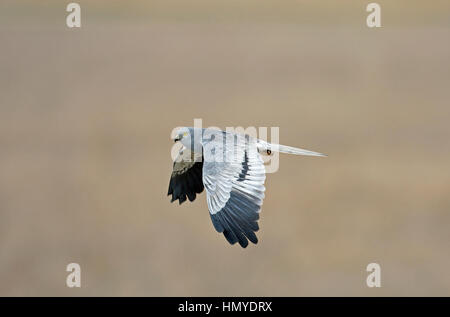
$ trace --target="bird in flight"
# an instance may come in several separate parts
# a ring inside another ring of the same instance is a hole
[[[264,197],[265,167],[261,155],[270,155],[275,151],[289,154],[315,156],[327,156],[323,154],[298,148],[271,143],[246,135],[212,129],[184,127],[177,130],[174,141],[180,142],[183,146],[174,162],[167,195],[172,195],[171,202],[178,200],[180,204],[187,200],[194,201],[199,193],[205,188],[208,208],[213,225],[218,232],[223,234],[230,244],[238,243],[245,249],[248,245],[248,240],[255,244],[259,241],[254,233],[259,230],[258,221],[260,212]]]

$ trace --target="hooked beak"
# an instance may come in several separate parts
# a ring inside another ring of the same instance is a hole
[[[181,139],[180,135],[178,135],[174,137],[173,140],[175,143],[178,141],[182,140]]]

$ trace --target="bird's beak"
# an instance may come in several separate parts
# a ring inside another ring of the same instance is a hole
[[[175,142],[182,140],[181,139],[180,135],[178,135],[174,137],[173,140]]]

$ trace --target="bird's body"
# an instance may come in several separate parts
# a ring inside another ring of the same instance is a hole
[[[257,222],[264,197],[265,169],[261,154],[270,154],[275,151],[279,152],[299,155],[324,156],[323,154],[292,147],[269,143],[249,136],[211,129],[189,128],[181,128],[174,139],[182,143],[183,147],[174,163],[173,170],[169,185],[168,195],[172,195],[172,202],[178,199],[180,204],[187,200],[193,201],[199,193],[206,189],[208,207],[213,224],[216,230],[223,233],[228,242],[232,244],[238,243],[245,248],[248,244],[248,240],[256,244],[258,240],[255,233],[259,228]]]

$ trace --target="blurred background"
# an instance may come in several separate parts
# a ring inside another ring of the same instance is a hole
[[[368,1],[182,0],[140,1],[77,1],[81,6],[81,28],[70,29],[65,25],[67,1],[0,1],[0,295],[19,296],[354,296],[450,296],[450,150],[449,143],[450,131],[450,1],[377,1],[381,6],[382,28],[369,29],[366,24]],[[259,243],[245,249],[230,245],[212,226],[203,192],[194,203],[171,204],[166,194],[172,166],[170,132],[175,126],[193,126],[193,118],[202,118],[204,126],[280,127],[280,143],[327,153],[327,158],[281,156],[279,172],[267,176],[267,193],[260,220]],[[66,264],[73,262],[81,264],[81,289],[66,288]],[[373,261],[381,265],[381,289],[366,287],[366,266]]]

